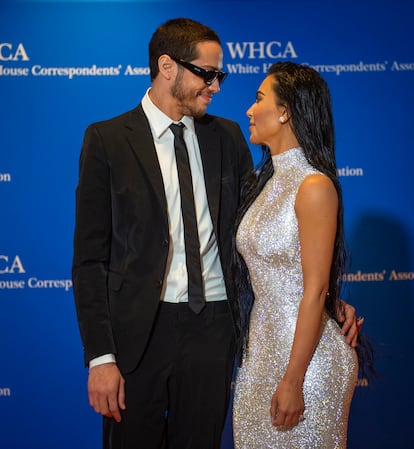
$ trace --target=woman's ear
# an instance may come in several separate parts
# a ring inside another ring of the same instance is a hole
[[[287,110],[285,109],[282,113],[279,118],[279,121],[282,125],[283,124],[289,121],[290,117],[290,116]]]

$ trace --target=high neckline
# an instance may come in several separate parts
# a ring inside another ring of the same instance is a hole
[[[297,151],[303,152],[303,151],[302,147],[293,147],[275,155],[271,156],[274,161],[278,159],[282,158],[293,152],[299,152]]]
[[[287,150],[272,156],[271,156],[273,164],[274,170],[286,161],[293,160],[297,160],[299,156],[299,158],[303,158],[304,156],[303,150],[302,147],[294,147]]]

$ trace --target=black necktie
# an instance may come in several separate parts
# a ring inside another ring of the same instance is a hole
[[[191,172],[188,155],[187,148],[183,138],[183,131],[184,125],[180,123],[178,124],[171,124],[170,128],[174,135],[174,144],[181,197],[181,205],[184,228],[184,233],[186,260],[188,279],[188,293],[189,307],[197,314],[202,310],[205,304],[205,300],[203,292],[203,283],[200,256],[200,244],[199,240],[195,207]]]

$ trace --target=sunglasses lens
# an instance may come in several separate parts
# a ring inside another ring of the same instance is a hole
[[[223,82],[227,75],[225,72],[211,71],[207,71],[209,72],[204,73],[204,82],[209,85],[213,84],[216,80],[217,78],[218,80],[220,85]]]
[[[218,73],[214,71],[206,71],[204,74],[204,82],[209,85],[213,84],[217,78],[218,77]]]
[[[223,83],[227,76],[227,73],[223,72],[219,72],[218,77],[219,84]]]

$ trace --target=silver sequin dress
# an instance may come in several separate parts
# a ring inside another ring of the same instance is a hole
[[[346,344],[337,324],[325,314],[322,321],[322,335],[307,370],[303,387],[305,406],[304,420],[290,430],[282,431],[272,426],[269,412],[271,398],[287,367],[294,335],[298,308],[303,292],[303,282],[298,225],[294,207],[297,191],[305,177],[318,172],[308,164],[301,149],[295,148],[273,157],[274,174],[245,215],[237,231],[237,246],[248,267],[255,296],[255,302],[251,315],[248,352],[237,375],[233,411],[234,440],[236,449],[333,449],[346,447],[348,414],[357,376],[358,365],[355,350]]]

